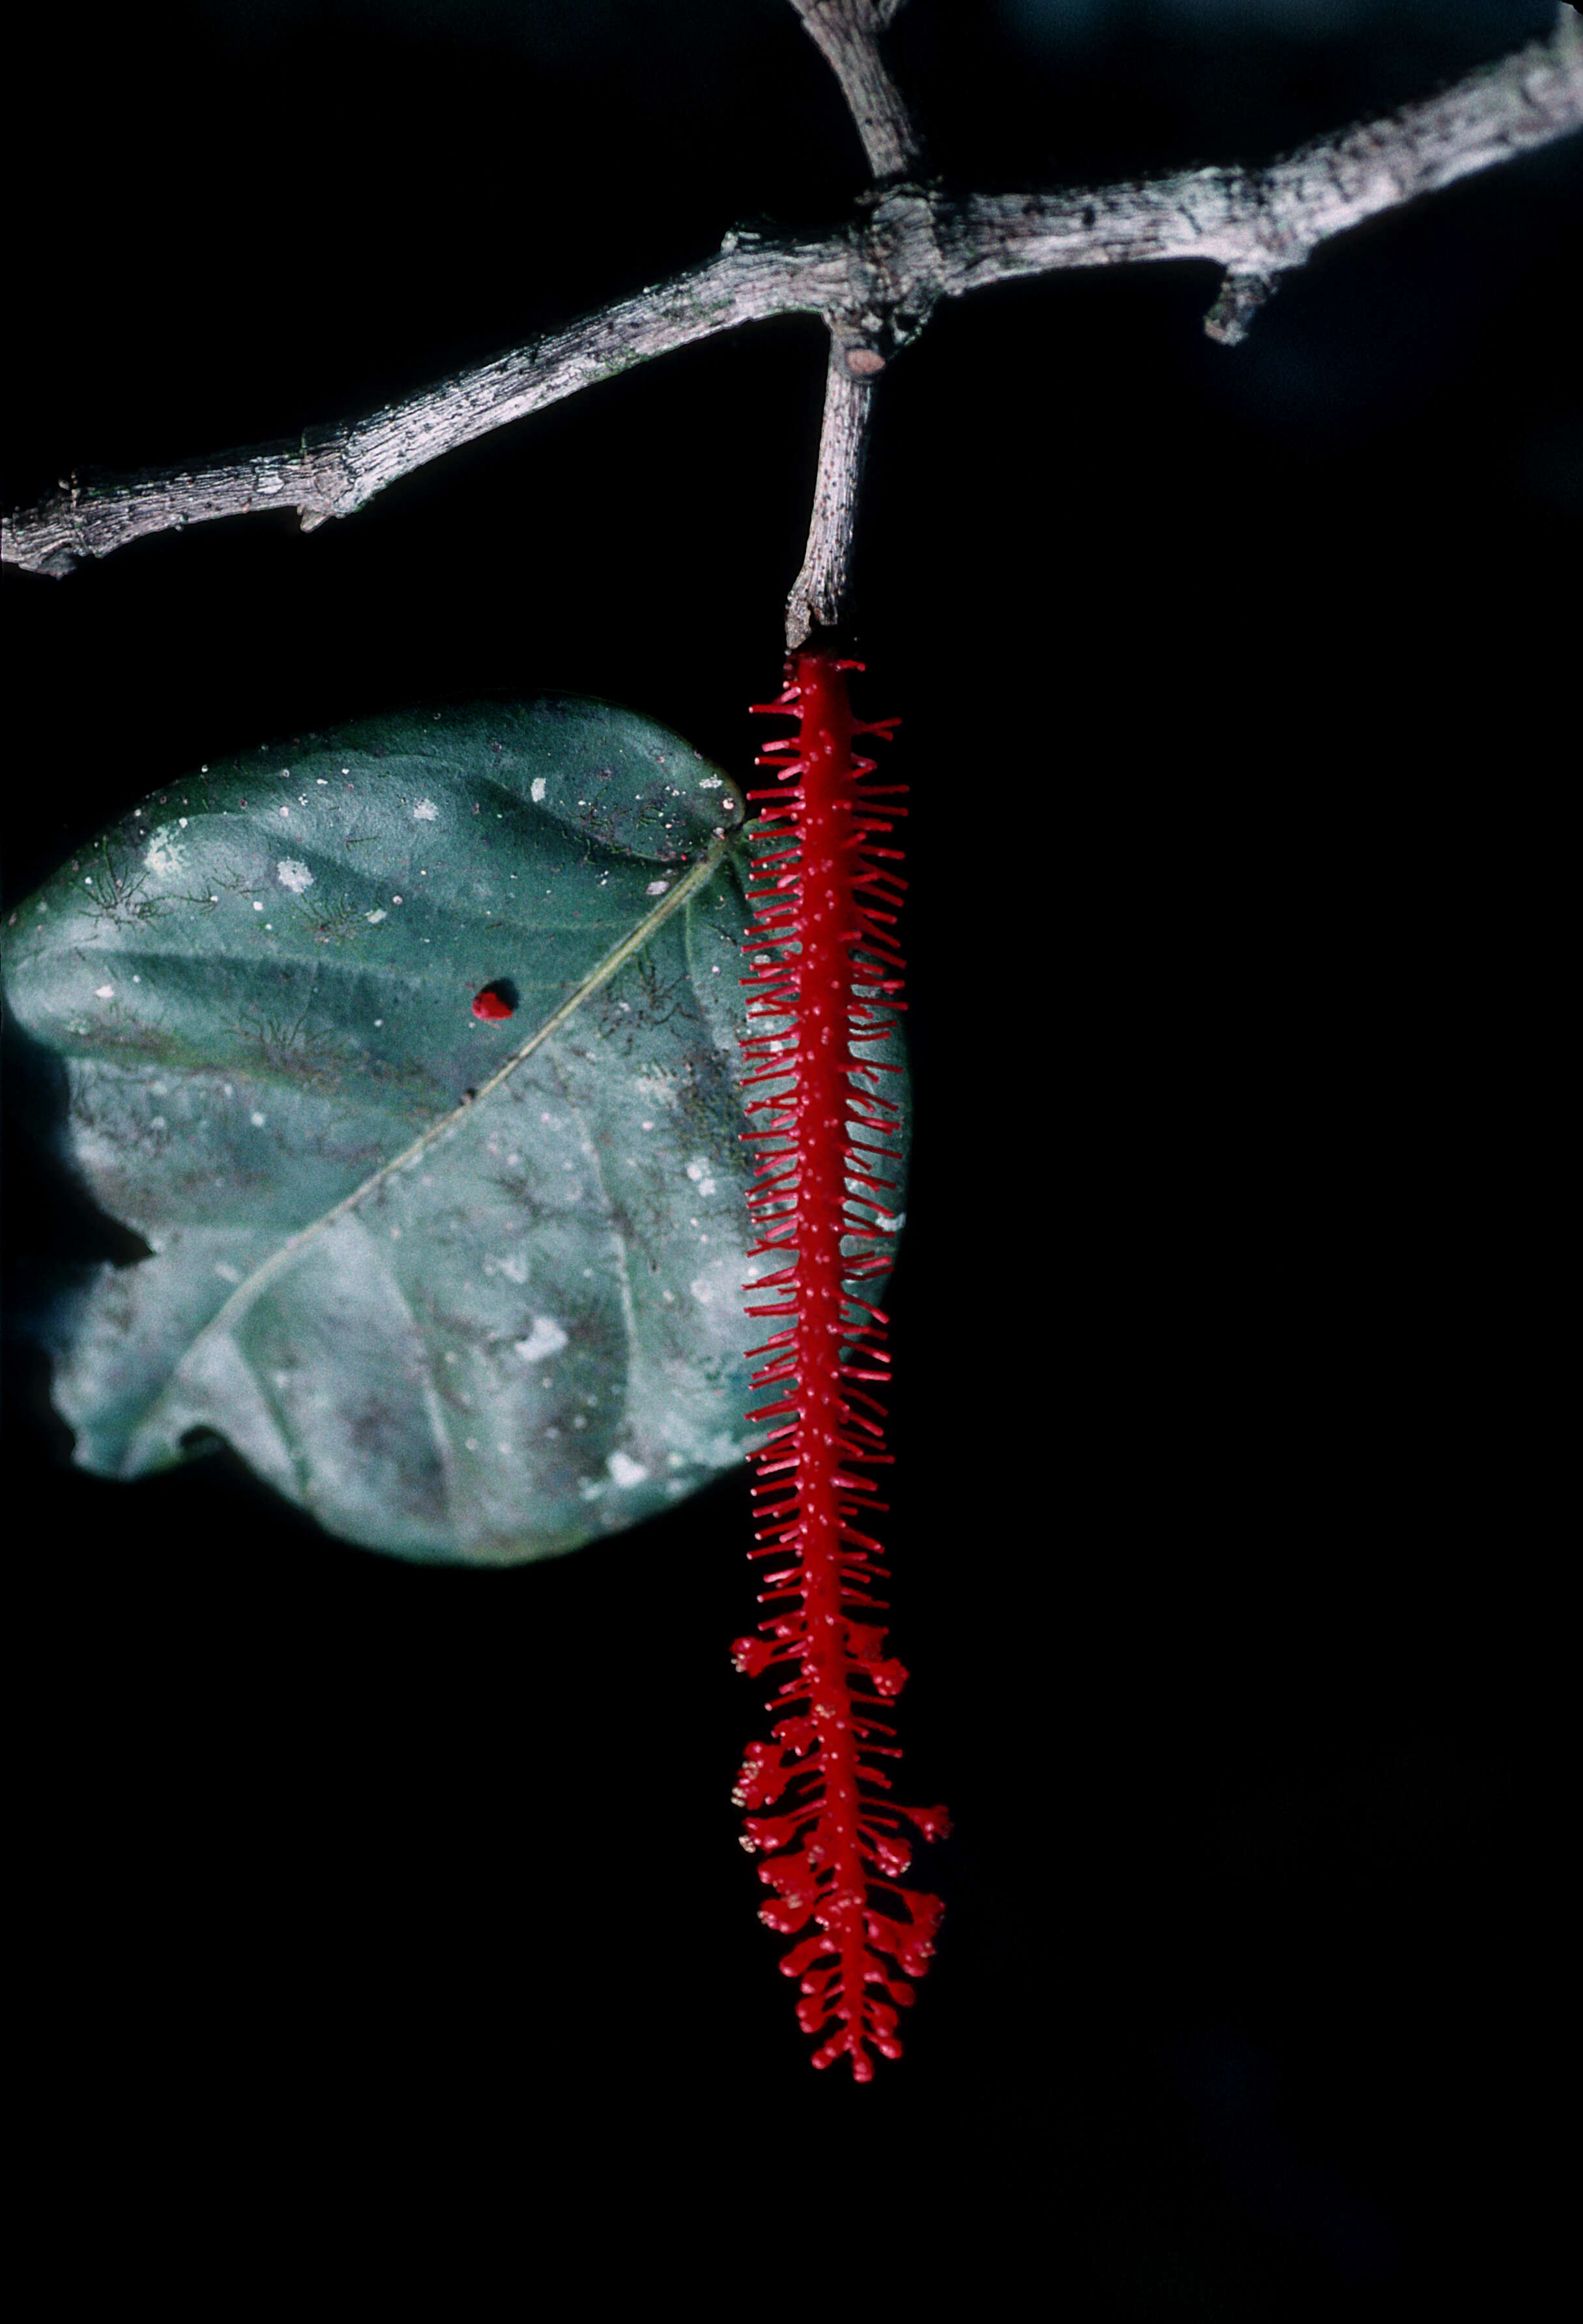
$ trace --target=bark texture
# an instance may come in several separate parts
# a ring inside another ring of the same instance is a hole
[[[148,534],[264,509],[294,508],[305,530],[362,508],[389,484],[452,450],[629,367],[754,321],[794,313],[819,314],[830,329],[831,366],[809,548],[787,610],[790,644],[838,618],[849,572],[858,468],[871,382],[926,325],[936,304],[1009,281],[1076,268],[1207,259],[1225,271],[1205,328],[1220,342],[1236,343],[1280,279],[1323,243],[1384,212],[1583,129],[1583,33],[1576,9],[1560,5],[1553,32],[1432,96],[1372,122],[1338,130],[1264,168],[1209,168],[1092,189],[960,196],[894,176],[918,151],[877,54],[876,32],[894,8],[857,0],[796,0],[800,14],[839,77],[878,181],[847,224],[821,243],[730,232],[714,261],[366,417],[290,441],[226,453],[203,465],[123,476],[71,477],[56,494],[5,521],[4,559],[53,576]]]

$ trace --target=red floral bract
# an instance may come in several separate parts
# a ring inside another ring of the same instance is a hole
[[[885,1314],[847,1286],[890,1267],[898,1108],[883,1089],[900,1068],[880,1054],[894,1031],[903,964],[894,940],[901,850],[876,843],[893,831],[904,786],[872,784],[875,762],[852,756],[856,733],[890,734],[895,722],[855,723],[843,673],[862,665],[806,651],[794,657],[784,695],[762,709],[796,715],[800,731],[764,754],[784,787],[750,794],[767,804],[761,825],[778,838],[754,862],[745,1088],[757,1162],[749,1194],[753,1256],[788,1259],[745,1287],[775,1296],[745,1311],[779,1326],[758,1349],[754,1385],[778,1392],[746,1417],[776,1424],[756,1453],[757,1558],[777,1560],[759,1602],[781,1608],[733,1647],[739,1670],[787,1672],[769,1707],[780,1713],[769,1741],[751,1746],[733,1795],[741,1806],[782,1810],[745,1818],[744,1847],[766,1857],[759,1876],[776,1894],[759,1917],[783,1935],[812,1928],[781,1962],[801,1985],[798,2020],[810,2035],[834,2026],[813,2056],[817,2067],[847,2057],[856,2080],[873,2079],[871,2052],[899,2057],[898,2013],[932,1955],[940,1899],[897,1885],[910,1860],[910,1826],[930,1840],[949,1829],[945,1809],[907,1809],[886,1800],[891,1780],[877,1763],[900,1755],[873,1709],[898,1694],[907,1674],[868,1616],[885,1609],[871,1584],[888,1576],[877,1541],[856,1521],[884,1508],[863,1469],[885,1462],[882,1407],[867,1387],[889,1381]]]

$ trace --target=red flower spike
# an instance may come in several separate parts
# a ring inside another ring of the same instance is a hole
[[[830,2033],[812,2057],[819,2068],[846,2058],[857,2081],[873,2079],[872,2055],[900,2057],[897,2012],[931,1958],[940,1900],[897,1885],[911,1860],[905,1822],[928,1840],[949,1829],[944,1810],[895,1807],[877,1760],[898,1757],[890,1729],[870,1714],[901,1692],[907,1672],[884,1652],[885,1629],[851,1613],[886,1610],[867,1587],[884,1574],[878,1542],[855,1522],[885,1508],[866,1470],[884,1463],[882,1405],[859,1384],[889,1381],[885,1316],[850,1286],[888,1268],[897,1185],[885,1172],[901,1118],[882,1078],[900,1069],[881,1056],[904,1002],[893,908],[905,883],[884,866],[901,852],[878,844],[905,811],[889,802],[906,787],[867,783],[875,761],[853,756],[854,734],[890,739],[895,720],[854,721],[842,672],[863,666],[810,650],[795,656],[785,693],[760,709],[797,717],[799,731],[760,755],[777,784],[747,796],[765,804],[750,895],[745,1088],[748,1090],[751,1256],[780,1262],[744,1288],[774,1299],[745,1311],[773,1323],[752,1353],[754,1389],[779,1391],[747,1417],[776,1424],[755,1455],[756,1557],[777,1559],[759,1600],[792,1603],[732,1646],[740,1671],[788,1673],[771,1700],[773,1743],[750,1746],[733,1797],[745,1808],[782,1804],[782,1814],[747,1816],[743,1842],[775,1897],[758,1914],[778,1934],[805,1933],[780,1965],[800,1982],[799,2022],[809,2034]]]
[[[782,1902],[765,1904],[759,1909],[758,1917],[761,1923],[777,1934],[788,1936],[794,1935],[806,1925],[810,1915],[810,1906],[806,1899],[800,1898],[794,1902]]]

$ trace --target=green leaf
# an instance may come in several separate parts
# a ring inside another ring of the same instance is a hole
[[[12,916],[5,984],[23,1028],[63,1058],[69,1093],[65,1148],[104,1210],[146,1238],[153,1258],[104,1268],[55,1321],[55,1399],[88,1470],[129,1478],[176,1462],[219,1436],[333,1534],[412,1558],[502,1563],[552,1554],[654,1514],[737,1460],[747,1443],[745,1185],[737,1054],[744,805],[736,787],[677,736],[634,714],[585,700],[405,713],[269,747],[168,786],[105,834]],[[471,1003],[486,985],[517,1004],[509,1018],[481,1022]]]

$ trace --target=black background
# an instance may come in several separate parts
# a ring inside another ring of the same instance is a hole
[[[856,604],[871,709],[903,717],[892,766],[913,785],[909,927],[918,1139],[895,1319],[894,1646],[915,1673],[901,1710],[911,1796],[949,1799],[958,1834],[925,1863],[949,1914],[900,2064],[866,2090],[810,2071],[727,1794],[759,1702],[724,1650],[752,1617],[742,1478],[626,1538],[506,1575],[413,1570],[331,1542],[223,1459],[131,1488],[71,1473],[41,1361],[11,1334],[6,1404],[12,1662],[19,1682],[23,2028],[46,2061],[30,2111],[31,2180],[68,2272],[95,2254],[133,2278],[193,2266],[193,2223],[256,2271],[319,2217],[377,2266],[428,2228],[460,2256],[504,2236],[532,2294],[546,2262],[642,2265],[684,2294],[751,2246],[773,2287],[873,2272],[903,2298],[956,2261],[996,2312],[1030,2261],[1065,2314],[1149,2319],[1413,2315],[1511,2293],[1546,2201],[1524,2081],[1547,2026],[1532,1997],[1548,1906],[1534,1803],[1552,1748],[1543,1639],[1554,1528],[1536,1474],[1554,1407],[1542,1347],[1552,1074],[1531,1031],[1551,967],[1542,872],[1556,846],[1583,429],[1561,353],[1579,273],[1578,140],[1362,229],[1288,281],[1239,351],[1203,338],[1214,271],[1190,265],[1048,280],[957,304],[879,384]],[[60,11],[11,41],[11,506],[77,470],[158,466],[357,413],[707,256],[733,221],[829,226],[861,188],[861,157],[820,60],[783,5],[158,3],[135,11]],[[144,542],[62,582],[5,575],[14,738],[5,807],[7,911],[110,814],[201,759],[397,702],[552,687],[631,702],[745,774],[805,527],[824,368],[818,326],[790,321],[647,365],[433,466],[310,538],[268,516]],[[947,180],[995,189],[1264,156],[1409,97],[1549,26],[1549,5],[912,4],[891,45]],[[12,1320],[99,1230],[54,1187],[14,1119],[5,1183]],[[570,2198],[597,2207],[595,2241],[569,2238]]]

